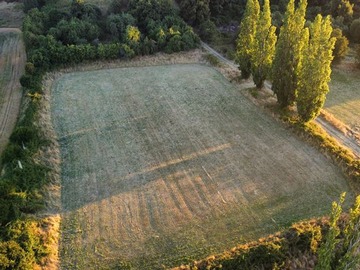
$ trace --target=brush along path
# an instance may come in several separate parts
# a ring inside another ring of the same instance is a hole
[[[7,143],[13,129],[16,123],[19,111],[22,94],[21,88],[19,80],[24,71],[25,59],[25,51],[21,36],[21,33],[19,29],[5,28],[0,28],[0,153],[2,152]]]
[[[62,224],[60,252],[62,269],[109,269],[121,260],[130,262],[138,269],[161,269],[163,264],[167,267],[174,266],[221,251],[238,243],[254,239],[275,231],[297,220],[327,213],[330,202],[336,199],[341,191],[350,191],[342,173],[317,151],[295,138],[291,132],[280,126],[271,118],[261,112],[217,71],[207,66],[192,64],[128,68],[72,73],[64,75],[54,82],[51,95],[52,117],[60,145],[62,157]]]

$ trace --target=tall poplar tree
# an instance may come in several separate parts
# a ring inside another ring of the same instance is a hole
[[[324,104],[326,96],[329,90],[328,82],[330,81],[331,69],[331,64],[333,57],[333,51],[336,38],[332,37],[331,36],[333,29],[332,30],[330,15],[324,19],[319,13],[310,27],[310,39],[308,34],[306,35],[307,43],[300,57],[300,64],[298,70],[298,78],[297,82],[298,86],[297,91],[297,107],[299,116],[306,122],[311,120],[318,116]]]
[[[258,0],[248,0],[246,6],[243,18],[240,24],[240,30],[239,35],[237,40],[236,61],[239,65],[239,69],[241,70],[241,74],[244,79],[249,78],[251,73],[251,56],[254,44],[256,29],[257,21],[259,20],[260,6]]]
[[[296,96],[297,80],[297,76],[296,72],[298,68],[299,60],[304,44],[304,33],[305,17],[307,2],[306,0],[300,0],[299,5],[295,10],[295,5],[294,0],[290,0],[287,7],[287,11],[286,11],[283,25],[280,29],[280,33],[275,52],[275,57],[273,62],[272,77],[273,84],[272,85],[272,89],[277,96],[278,102],[282,108],[284,108],[294,103]]]
[[[271,16],[270,5],[269,0],[265,0],[262,11],[260,12],[260,16],[259,21],[257,24],[255,36],[251,58],[251,71],[253,78],[253,80],[257,88],[262,88],[265,80],[269,75],[274,57],[275,50],[275,46],[277,38],[275,31],[276,31],[276,27],[271,25]]]

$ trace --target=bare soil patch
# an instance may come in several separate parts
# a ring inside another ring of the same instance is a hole
[[[157,269],[174,266],[221,251],[235,244],[251,240],[278,230],[298,220],[326,214],[330,204],[343,191],[351,191],[339,169],[328,161],[323,155],[296,138],[269,116],[264,114],[220,74],[211,67],[195,64],[148,67],[138,67],[69,73],[58,78],[53,85],[51,95],[51,113],[61,150],[62,162],[62,179],[61,200],[63,208],[60,243],[61,265],[63,269],[107,269],[128,261],[137,269]]]
[[[22,94],[21,88],[19,80],[24,71],[25,59],[26,56],[24,47],[21,36],[21,32],[17,29],[0,28],[0,153],[2,152],[7,143],[13,129],[16,123],[19,111]]]

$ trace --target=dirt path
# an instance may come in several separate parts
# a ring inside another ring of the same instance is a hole
[[[340,143],[346,147],[351,149],[356,157],[360,159],[360,145],[358,141],[353,137],[346,134],[339,130],[324,118],[318,117],[314,121],[322,127],[328,134],[334,138]],[[202,47],[210,53],[217,57],[219,60],[233,68],[237,69],[237,65],[232,61],[226,58],[217,52],[213,49],[207,44],[203,42],[201,42]],[[267,81],[264,84],[267,90],[271,91],[271,83]],[[357,134],[352,129],[350,133]]]
[[[21,30],[14,28],[0,28],[0,35],[4,40],[0,52],[0,81],[2,82],[0,85],[0,154],[4,149],[16,123],[19,112],[22,93],[19,80],[24,71],[25,59],[25,51],[21,36]]]

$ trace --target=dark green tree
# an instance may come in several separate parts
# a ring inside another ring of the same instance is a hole
[[[181,0],[180,3],[181,16],[183,17],[185,21],[194,26],[197,26],[206,21],[210,19],[210,15],[209,0]]]
[[[275,51],[275,57],[273,62],[272,75],[272,82],[273,80],[272,89],[277,97],[278,102],[281,108],[284,108],[295,103],[297,84],[297,71],[300,57],[304,44],[304,33],[305,17],[307,2],[306,0],[300,0],[298,7],[295,9],[295,0],[290,0],[288,4],[286,13],[285,14],[284,22],[280,29],[280,33]]]
[[[300,65],[298,66],[297,87],[297,96],[296,101],[298,113],[301,118],[304,122],[308,122],[318,116],[324,104],[326,96],[329,90],[328,82],[330,81],[331,69],[331,63],[333,59],[333,50],[336,38],[331,37],[332,31],[331,21],[329,16],[324,19],[320,14],[315,19],[314,23],[310,27],[310,38],[307,32],[305,36],[306,40],[306,45],[302,51],[300,58]]]
[[[260,10],[260,6],[258,0],[248,0],[245,11],[244,16],[240,24],[240,30],[237,41],[236,58],[235,60],[238,65],[241,72],[241,76],[246,79],[250,77],[251,73],[251,56],[253,52],[254,47],[254,43],[256,32],[257,23],[259,19]]]
[[[253,50],[251,56],[251,71],[253,78],[255,84],[257,88],[262,88],[265,80],[268,76],[270,72],[275,51],[275,46],[277,38],[275,32],[277,28],[271,25],[271,17],[270,4],[269,0],[264,0],[263,10],[260,12],[260,16],[259,20],[257,24]]]

